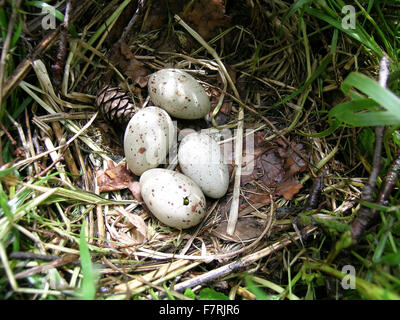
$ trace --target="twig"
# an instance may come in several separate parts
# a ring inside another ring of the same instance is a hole
[[[378,203],[382,205],[387,205],[387,198],[391,192],[398,181],[398,177],[400,170],[400,154],[394,162],[393,162],[389,168],[382,185],[381,190],[378,196]]]
[[[322,190],[324,186],[324,178],[325,174],[323,172],[321,175],[314,180],[313,185],[310,191],[309,197],[306,210],[310,209],[317,209],[317,208],[319,204],[322,191]]]
[[[139,16],[139,12],[144,8],[146,4],[146,0],[139,0],[135,12],[127,25],[124,29],[122,34],[120,38],[117,43],[119,45],[122,43],[120,42],[124,42],[127,36],[134,25]]]
[[[13,291],[15,291],[18,289],[18,285],[16,281],[13,273],[10,267],[9,262],[7,256],[7,254],[2,241],[0,241],[0,259],[2,263],[2,266],[8,279],[9,284],[10,284]]]
[[[57,58],[56,63],[51,66],[53,73],[54,78],[53,79],[54,83],[56,87],[60,87],[62,79],[62,72],[64,68],[65,62],[65,58],[67,53],[68,47],[67,34],[68,36],[70,18],[71,10],[72,5],[71,2],[75,2],[74,0],[66,1],[66,5],[64,19],[63,23],[61,24],[60,37],[57,54]]]
[[[51,262],[47,264],[38,266],[37,267],[33,267],[25,271],[15,274],[14,278],[16,279],[20,279],[25,278],[32,275],[43,272],[50,269],[59,267],[70,263],[80,258],[76,255],[71,254],[71,255],[68,254]]]
[[[0,59],[0,116],[2,113],[2,109],[3,103],[6,99],[3,96],[3,82],[5,73],[5,69],[7,61],[8,51],[10,46],[13,33],[14,26],[17,16],[18,9],[22,0],[16,0],[14,4],[11,16],[9,22],[6,37],[4,42]],[[15,145],[15,141],[12,138],[3,124],[4,123],[0,123],[2,129],[6,134],[10,140],[13,145]],[[0,143],[0,165],[3,165],[2,152],[2,148]]]
[[[27,260],[36,260],[49,261],[53,261],[61,257],[58,256],[48,255],[32,253],[30,252],[23,252],[17,251],[15,252],[11,252],[9,256],[10,259]]]
[[[70,150],[67,146],[63,151],[63,156],[66,164],[69,170],[69,172],[76,176],[78,176],[80,173]],[[65,138],[63,134],[62,128],[59,122],[54,122],[52,123],[53,131],[58,141],[59,145],[63,145],[65,142]]]
[[[97,237],[99,238],[98,243],[101,243],[105,241],[106,239],[106,233],[104,219],[104,215],[103,210],[101,205],[97,205],[96,207],[97,227],[98,231],[98,235]],[[94,179],[95,189],[95,194],[100,195],[99,187],[97,183],[97,179]]]
[[[360,199],[369,202],[373,201],[373,191],[376,185],[377,178],[378,178],[381,166],[381,156],[383,144],[383,139],[385,128],[384,126],[377,126],[375,129],[375,142],[373,159],[372,168],[368,182],[369,183],[365,186]],[[351,229],[351,234],[354,241],[358,242],[364,230],[368,227],[372,220],[374,216],[372,210],[364,206],[361,206],[353,223]],[[379,76],[379,83],[382,87],[386,87],[387,80],[389,76],[389,63],[386,57],[383,57],[381,60]]]
[[[14,71],[12,75],[8,77],[4,84],[2,94],[1,92],[2,99],[6,99],[11,93],[20,83],[25,77],[29,72],[31,67],[31,63],[35,60],[36,57],[44,53],[50,46],[56,38],[59,31],[59,27],[57,29],[50,33],[44,38],[42,40],[37,46],[32,54],[21,62]]]
[[[4,98],[3,97],[3,82],[6,63],[9,48],[11,43],[11,39],[13,34],[15,22],[17,17],[17,14],[19,6],[20,6],[21,0],[16,0],[18,1],[13,1],[13,9],[10,18],[8,26],[8,28],[5,40],[3,44],[3,46],[0,61],[0,112],[1,114],[1,110]]]
[[[227,264],[218,268],[205,273],[201,275],[185,281],[178,284],[174,286],[174,290],[178,292],[195,286],[201,284],[226,276],[231,273],[235,271],[240,269],[245,268],[258,260],[267,256],[274,252],[283,248],[289,245],[295,240],[299,239],[299,235],[295,235],[290,238],[286,238],[282,240],[278,241],[271,245],[254,253],[248,255],[236,261]],[[318,228],[309,226],[305,231],[306,234],[310,234]]]
[[[9,132],[2,122],[0,122],[0,125],[1,131],[2,129],[12,145],[15,146],[17,145],[17,143],[10,133]],[[2,161],[1,162],[2,164]]]
[[[167,263],[158,269],[150,272],[142,276],[141,279],[146,279],[144,280],[154,283],[152,284],[157,284],[157,280],[164,278],[169,278],[167,277],[177,271],[184,269],[187,265],[196,266],[202,262],[195,262],[190,264],[190,260],[178,260],[171,263]],[[135,279],[119,285],[113,288],[114,293],[123,293],[132,291],[142,286],[143,282],[137,279]]]
[[[242,106],[239,112],[239,118],[242,120],[238,121],[238,126],[236,136],[235,146],[234,171],[235,174],[232,201],[229,213],[226,235],[232,236],[235,230],[238,218],[238,214],[240,195],[241,172],[242,164],[243,135],[243,120],[244,112]]]
[[[353,240],[357,242],[360,238],[364,230],[368,227],[375,221],[378,216],[379,211],[377,210],[362,206],[359,210],[356,218],[353,223],[351,230]],[[397,159],[391,164],[385,177],[380,191],[377,198],[377,204],[382,205],[387,205],[387,199],[397,182],[400,170],[400,154]]]
[[[195,232],[191,235],[190,239],[189,239],[180,253],[182,255],[186,254],[186,253],[189,249],[193,241],[197,236],[199,232],[203,229],[204,225],[208,218],[214,210],[216,207],[219,201],[218,200],[214,202],[211,207],[208,211],[205,218],[203,220],[201,224],[197,227]]]

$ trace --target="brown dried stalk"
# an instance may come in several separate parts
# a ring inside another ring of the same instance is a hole
[[[68,39],[67,37],[69,28],[70,18],[72,7],[75,0],[66,1],[66,6],[65,11],[64,20],[61,26],[57,55],[57,59],[55,64],[51,66],[53,71],[53,75],[54,83],[56,87],[60,87],[63,75],[63,72],[65,64],[65,59],[68,49]]]
[[[381,166],[381,156],[383,144],[383,139],[385,128],[384,126],[377,126],[375,129],[375,142],[373,159],[372,168],[368,182],[368,183],[364,188],[361,198],[362,201],[373,202],[373,192],[375,188],[377,179],[378,178]],[[361,206],[353,223],[351,229],[351,234],[354,242],[358,242],[365,229],[371,224],[376,214],[374,211],[367,207]],[[383,57],[380,65],[379,82],[382,87],[385,87],[389,76],[389,63],[386,57]]]
[[[9,47],[11,43],[11,39],[13,34],[13,31],[17,16],[18,9],[20,5],[21,1],[22,0],[18,0],[14,2],[14,6],[11,14],[8,26],[8,28],[5,40],[3,46],[0,61],[0,110],[1,112],[2,103],[5,99],[3,97],[3,81],[6,63]]]
[[[370,226],[375,221],[378,216],[379,211],[363,206],[362,206],[358,212],[357,216],[353,223],[351,230],[353,239],[355,242],[359,241],[364,230]],[[400,170],[400,154],[397,159],[393,162],[389,168],[384,180],[376,202],[380,205],[387,205],[387,199],[397,182]]]
[[[236,271],[247,267],[258,260],[267,256],[274,252],[283,248],[289,245],[295,240],[299,239],[299,235],[295,235],[290,238],[286,238],[282,240],[276,242],[269,246],[254,253],[248,255],[242,258],[210,271],[180,283],[174,286],[174,290],[178,292],[185,290],[186,288],[190,288],[201,284],[202,285],[210,281],[226,276],[231,273]],[[318,228],[313,226],[307,226],[304,232],[308,235],[315,231]]]

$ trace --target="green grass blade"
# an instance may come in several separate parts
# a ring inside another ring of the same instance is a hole
[[[284,17],[282,20],[282,26],[285,25],[286,21],[292,16],[299,10],[303,7],[313,1],[311,0],[297,0],[292,6],[288,12]]]
[[[338,29],[347,34],[351,37],[364,45],[373,51],[377,54],[379,58],[383,56],[382,50],[372,37],[358,24],[357,24],[355,29],[346,29],[342,27],[341,20],[338,20],[333,17],[329,16],[318,10],[310,7],[306,7],[305,12],[322,20],[333,26],[334,28]]]
[[[0,8],[0,27],[2,40],[5,41],[6,33],[6,29],[7,31],[8,25],[6,15],[4,9],[5,8]]]
[[[333,55],[329,54],[321,61],[321,63],[319,67],[318,67],[309,79],[305,82],[303,86],[302,86],[297,90],[274,105],[273,107],[276,107],[292,99],[299,94],[305,90],[314,80],[318,78],[318,77],[326,68],[331,61]]]
[[[356,276],[354,280],[355,280],[355,285],[357,290],[368,299],[375,300],[400,300],[400,296],[396,293],[390,290],[385,289],[380,287],[365,280]],[[339,271],[325,264],[313,262],[309,264],[310,268],[322,271],[335,277],[341,280],[343,280],[348,274]]]
[[[21,34],[22,28],[22,20],[20,19],[19,18],[18,23],[14,32],[12,39],[11,38],[10,48],[14,48]]]
[[[9,220],[10,221],[12,221],[12,217],[11,210],[8,204],[8,197],[6,193],[3,189],[4,188],[0,187],[0,205],[2,209],[2,211]],[[0,217],[2,216],[0,213]]]
[[[305,136],[313,138],[322,138],[328,136],[334,132],[340,125],[340,121],[336,120],[335,120],[328,129],[325,130],[321,132],[313,134],[309,134],[301,131],[298,131],[299,134]]]
[[[245,278],[245,282],[247,287],[251,293],[253,293],[256,297],[257,300],[271,300],[271,298],[258,286],[252,281],[252,277],[250,276],[246,276]]]
[[[96,273],[93,267],[90,256],[88,245],[86,241],[85,232],[85,223],[83,223],[81,228],[80,235],[79,248],[80,254],[81,268],[81,272],[83,276],[81,287],[79,294],[79,297],[84,300],[92,300],[95,298],[97,278]]]

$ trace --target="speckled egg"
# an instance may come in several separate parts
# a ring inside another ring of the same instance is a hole
[[[178,172],[166,169],[156,168],[145,171],[140,178],[141,193],[143,200],[148,208],[160,221],[169,226],[179,229],[185,229],[197,225],[204,218],[206,211],[206,202],[205,197],[199,186],[190,178]]]
[[[180,144],[178,152],[178,161],[182,171],[186,175],[198,184],[206,196],[213,198],[221,198],[227,191],[229,184],[229,174],[227,165],[224,162],[224,158],[218,143],[208,135],[201,133],[191,133],[183,138]]]
[[[198,119],[204,117],[210,110],[210,101],[205,91],[196,79],[184,71],[177,69],[162,69],[152,74],[149,79],[148,84],[149,93],[152,101],[155,105],[159,106],[166,110],[171,116],[182,119]]]
[[[172,145],[175,132],[175,128],[171,119],[166,111],[158,107],[150,106],[139,111],[132,117],[127,126],[124,137],[124,150],[128,167],[135,175],[140,175],[147,170],[156,167],[165,162],[166,157]]]

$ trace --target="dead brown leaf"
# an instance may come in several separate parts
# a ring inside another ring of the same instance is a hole
[[[99,191],[102,192],[115,191],[130,188],[131,184],[135,181],[134,175],[128,170],[124,164],[121,164],[115,167],[112,167],[104,171],[100,170],[96,172],[97,185],[99,186]]]
[[[257,189],[253,189],[256,191],[251,190],[251,192],[248,191],[250,190],[243,190],[245,194],[246,199],[246,203],[250,203],[253,207],[258,209],[261,206],[269,203],[270,201],[270,194],[262,190]]]
[[[193,2],[189,2],[190,7],[187,10],[187,5],[179,14],[180,18],[181,17],[202,36],[204,40],[208,41],[218,33],[217,28],[223,27],[224,28],[229,27],[230,23],[230,19],[225,13],[225,8],[222,0],[197,0]]]
[[[141,190],[139,181],[134,181],[128,184],[129,191],[130,190],[137,201],[142,202],[143,200],[141,194]]]
[[[298,193],[303,186],[297,179],[292,176],[286,180],[280,183],[278,187],[277,187],[275,191],[277,195],[281,195],[287,200],[292,200],[294,195]]]
[[[263,223],[257,218],[250,217],[248,218],[243,218],[238,220],[235,230],[234,235],[230,236],[226,234],[227,224],[227,220],[223,221],[211,232],[216,236],[224,240],[232,241],[237,242],[246,242],[251,241],[258,237],[262,233],[263,229]]]
[[[298,155],[305,155],[304,147],[301,143],[297,144],[292,140],[290,148],[282,149],[284,148],[278,148],[278,152],[282,158],[284,158],[285,177],[279,184],[276,190],[276,193],[283,196],[286,200],[292,200],[294,195],[298,193],[302,187],[302,184],[293,176],[296,174],[303,171],[307,168],[307,163]]]
[[[274,142],[264,142],[264,132],[257,132],[254,137],[254,148],[247,150],[246,145],[246,141],[244,138],[244,151],[243,155],[241,184],[242,188],[249,185],[252,181],[256,181],[268,188],[274,190],[274,195],[283,196],[286,200],[291,200],[295,194],[297,194],[302,187],[300,183],[295,177],[296,174],[307,169],[307,162],[302,158],[306,158],[306,152],[303,145],[292,141],[289,146],[283,141],[278,139]],[[233,158],[232,151],[227,155]],[[224,151],[228,146],[224,145],[223,147]],[[233,166],[227,166],[232,170]]]
[[[127,77],[131,79],[136,83],[143,87],[147,85],[147,77],[151,72],[146,68],[144,64],[136,59],[134,55],[127,45],[122,41],[119,46],[114,48],[113,54],[111,55],[110,60],[111,63],[119,68]]]
[[[147,227],[142,217],[138,215],[129,212],[121,208],[119,209],[110,211],[106,213],[106,226],[113,240],[120,242],[126,245],[132,245],[132,246],[144,243],[147,239]]]
[[[307,168],[307,164],[306,163],[298,154],[306,155],[305,154],[304,146],[300,143],[296,144],[295,142],[291,142],[291,147],[289,148],[278,148],[278,152],[281,157],[285,159],[285,168],[287,172],[287,175],[290,176],[302,171],[303,171]]]
[[[256,187],[250,185],[246,189],[242,189],[244,196],[240,196],[239,209],[239,216],[243,216],[247,214],[251,213],[261,208],[270,202],[271,198],[269,193]],[[220,211],[224,216],[230,210],[231,202],[231,197],[226,197],[220,200]]]

